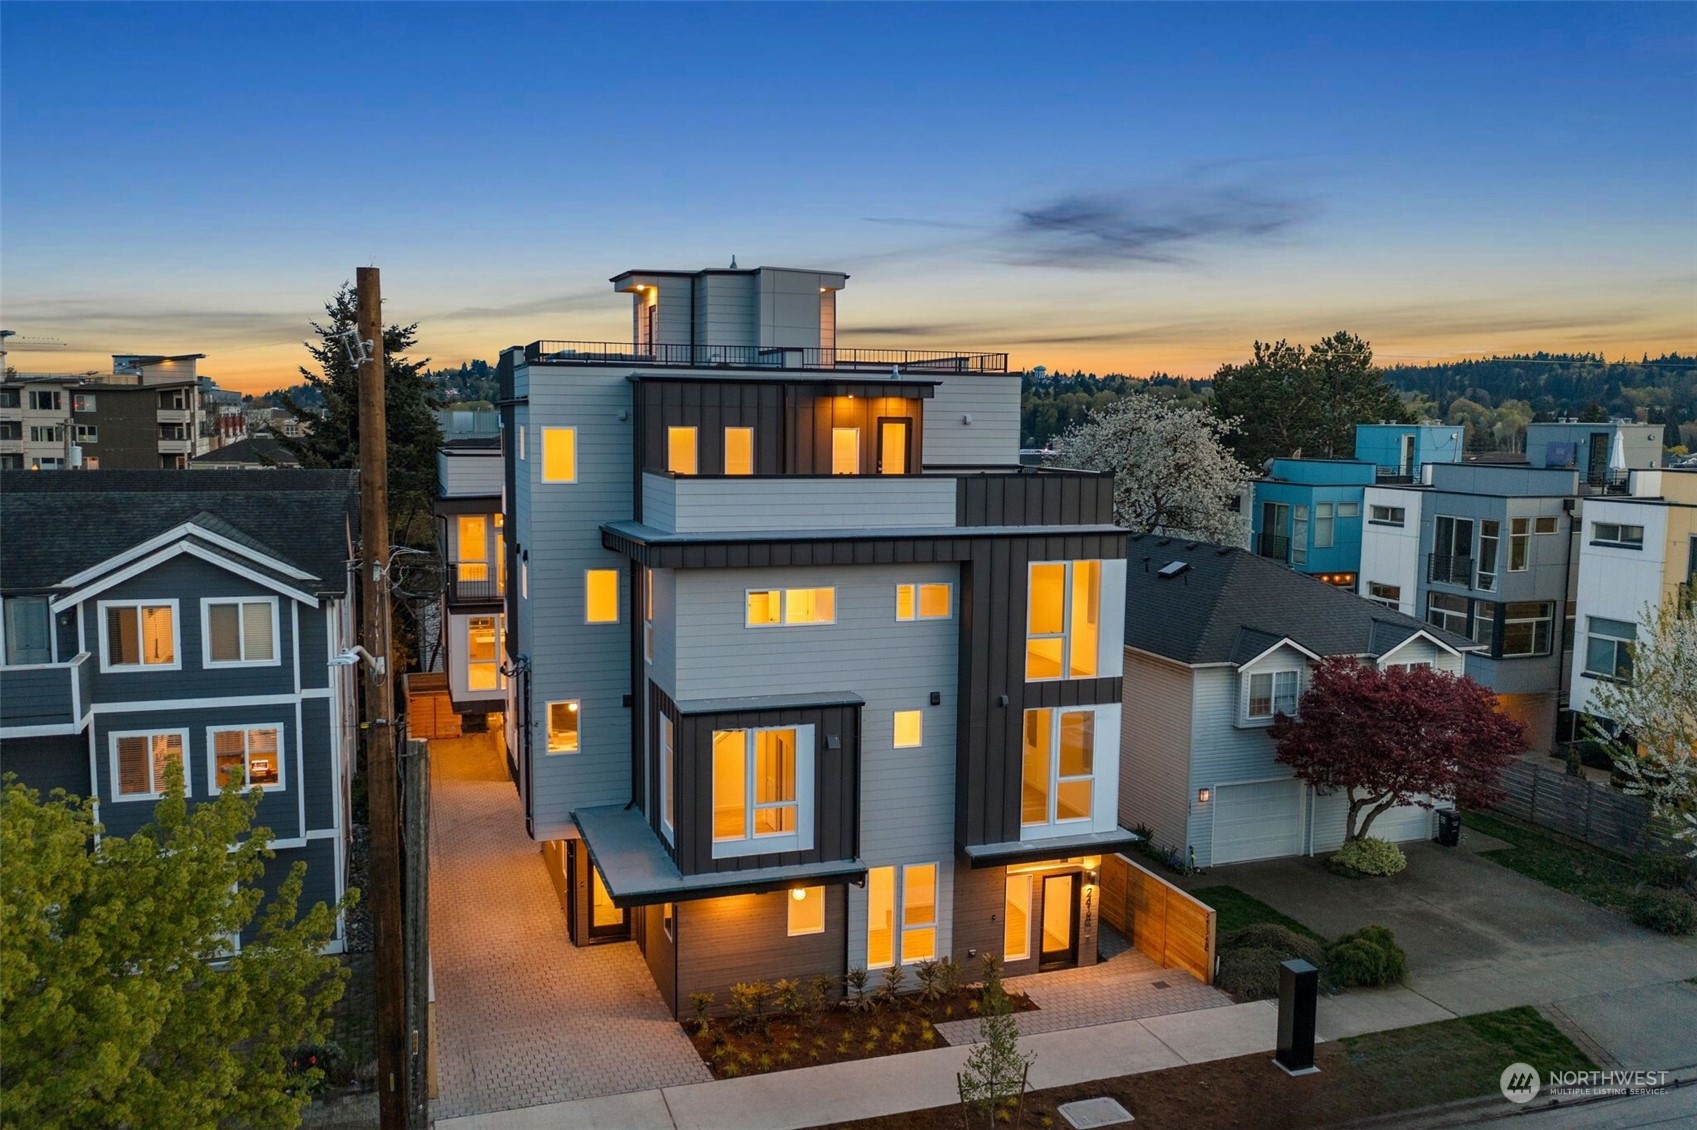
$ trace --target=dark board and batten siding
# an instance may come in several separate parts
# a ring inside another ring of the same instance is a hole
[[[963,474],[957,479],[957,523],[962,527],[1113,524],[1113,475],[1072,472],[1044,472],[1028,471],[1014,474],[1004,472]]]
[[[1001,538],[971,542],[971,554],[961,565],[960,681],[956,779],[956,845],[960,846],[1019,841],[1024,709],[1037,707],[1118,703],[1124,684],[1119,677],[1032,683],[1025,681],[1025,639],[1028,563],[1039,561],[1124,559],[1126,552],[1126,534]]]
[[[979,546],[1012,541],[1041,543],[1028,560],[1058,560],[1091,558],[1124,559],[1126,532],[1098,529],[1010,536],[938,537],[933,535],[783,539],[789,535],[776,531],[768,541],[714,541],[706,534],[687,542],[641,540],[603,526],[602,539],[604,547],[651,568],[698,569],[846,565],[915,564],[972,561]]]
[[[649,779],[658,783],[658,718],[663,712],[675,725],[677,843],[670,848],[675,862],[684,875],[749,871],[857,858],[858,854],[860,744],[859,706],[839,705],[770,710],[683,714],[665,693],[650,682],[650,732],[656,735],[648,765]],[[716,730],[813,725],[814,729],[814,847],[809,850],[714,859],[712,849],[712,734]],[[656,802],[648,822],[664,845],[660,824],[660,804]],[[834,737],[839,748],[829,748]]]

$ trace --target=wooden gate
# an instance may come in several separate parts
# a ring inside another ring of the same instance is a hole
[[[413,672],[403,677],[407,714],[407,732],[410,737],[428,739],[461,737],[460,717],[454,710],[448,694],[447,677],[441,673]]]

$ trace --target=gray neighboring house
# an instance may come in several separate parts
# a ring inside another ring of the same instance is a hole
[[[1557,737],[1558,713],[1567,707],[1567,653],[1572,645],[1572,603],[1579,558],[1577,544],[1584,488],[1579,471],[1500,463],[1429,464],[1427,484],[1370,487],[1366,490],[1360,591],[1364,596],[1479,643],[1481,649],[1469,655],[1466,672],[1497,693],[1503,711],[1525,723],[1529,748],[1549,751]]]
[[[1267,732],[1277,712],[1294,713],[1312,666],[1324,657],[1351,656],[1383,666],[1426,665],[1458,675],[1475,644],[1239,548],[1141,535],[1130,538],[1125,606],[1124,727],[1121,733],[1120,814],[1122,824],[1147,827],[1155,844],[1187,853],[1198,867],[1336,850],[1346,833],[1347,799],[1340,793],[1320,794],[1278,763]],[[1429,838],[1434,818],[1431,809],[1412,805],[1388,810],[1373,825],[1371,834],[1395,841]]]
[[[1125,532],[1111,525],[1111,477],[1018,466],[1019,379],[999,353],[849,349],[836,343],[836,300],[848,277],[834,271],[764,269],[624,272],[611,282],[632,301],[632,338],[622,342],[541,341],[504,352],[500,361],[507,575],[502,678],[510,769],[575,944],[633,938],[674,1012],[699,990],[725,995],[731,984],[999,952],[1012,974],[1094,961],[1098,857],[1132,842],[1116,818]]]
[[[276,857],[266,865],[265,886],[273,890],[296,860],[308,864],[302,907],[339,900],[346,888],[349,791],[355,748],[355,668],[329,663],[356,639],[351,581],[358,489],[353,471],[232,471],[102,471],[71,475],[0,472],[0,597],[5,615],[0,620],[0,768],[45,793],[55,788],[95,799],[98,818],[110,834],[127,836],[151,820],[167,761],[181,759],[191,803],[206,799],[232,774],[264,792],[256,821],[271,830]],[[345,946],[340,922],[331,951]]]
[[[300,467],[300,460],[272,435],[256,435],[240,439],[194,457],[188,466],[193,470],[252,470]]]
[[[500,640],[504,629],[507,571],[502,504],[503,467],[498,437],[465,438],[451,434],[437,450],[438,488],[434,507],[445,574],[440,615],[443,663],[450,703],[460,715],[499,715],[506,707],[506,691]],[[466,418],[471,412],[440,414]]]

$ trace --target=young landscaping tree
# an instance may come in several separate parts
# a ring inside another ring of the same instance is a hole
[[[180,766],[173,762],[153,823],[126,839],[101,835],[90,804],[57,791],[47,800],[7,777],[0,802],[1,900],[0,908],[0,1080],[7,1126],[296,1126],[313,1079],[288,1075],[287,1055],[301,1044],[325,1041],[331,1006],[340,998],[346,973],[322,949],[332,936],[337,909],[319,904],[297,919],[303,867],[297,863],[261,915],[258,933],[221,967],[209,965],[254,918],[262,899],[260,880],[269,832],[251,827],[260,793],[224,792],[218,800],[187,809]]]
[[[1355,424],[1401,418],[1405,409],[1375,365],[1370,344],[1354,334],[1340,331],[1306,349],[1283,340],[1272,343],[1254,342],[1251,360],[1242,365],[1224,364],[1213,377],[1213,411],[1223,419],[1242,420],[1233,445],[1238,456],[1255,467],[1270,458],[1301,453],[1310,457],[1352,455]]]
[[[1331,657],[1314,666],[1311,684],[1299,700],[1297,718],[1279,714],[1270,732],[1278,744],[1277,761],[1292,767],[1298,777],[1315,787],[1342,790],[1348,799],[1347,841],[1363,839],[1378,816],[1394,806],[1452,801],[1467,807],[1487,805],[1500,798],[1499,771],[1525,748],[1523,725],[1497,711],[1492,693],[1474,681],[1426,667],[1380,669],[1348,657]]]
[[[1617,770],[1625,780],[1625,791],[1648,799],[1656,816],[1672,822],[1675,836],[1689,849],[1688,854],[1697,859],[1697,619],[1691,607],[1671,600],[1658,607],[1645,607],[1636,641],[1630,645],[1630,678],[1625,681],[1598,681],[1592,695],[1595,711],[1609,723],[1592,727],[1608,745]]]
[[[998,1114],[1005,1104],[1017,1099],[1023,1108],[1024,1093],[1030,1067],[1036,1058],[1035,1053],[1022,1051],[1019,1045],[1019,1033],[1012,1006],[1003,986],[999,967],[987,962],[978,1037],[957,1078],[957,1085],[964,1111],[977,1110],[987,1128],[994,1128]]]
[[[1136,391],[1092,415],[1056,439],[1049,465],[1112,472],[1116,475],[1114,505],[1116,523],[1138,533],[1147,532],[1241,544],[1247,527],[1242,514],[1231,511],[1230,498],[1245,493],[1249,471],[1230,454],[1224,441],[1236,421],[1221,419],[1199,409],[1179,407],[1159,397]]]

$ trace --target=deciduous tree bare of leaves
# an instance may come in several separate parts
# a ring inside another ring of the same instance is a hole
[[[57,792],[45,799],[8,776],[0,800],[0,841],[4,862],[0,916],[0,1074],[5,1126],[101,1127],[296,1126],[307,1101],[310,1079],[289,1076],[285,1057],[302,1043],[323,1042],[346,976],[335,958],[322,954],[341,908],[319,903],[298,917],[304,866],[297,863],[260,913],[267,830],[252,827],[260,793],[225,792],[216,800],[187,806],[180,763],[173,762],[152,823],[127,838],[100,835],[91,803]],[[216,966],[208,962],[229,952],[230,939],[247,929],[258,914],[258,926],[235,954]]]
[[[1225,440],[1236,420],[1223,420],[1201,409],[1177,407],[1161,398],[1137,391],[1092,415],[1057,438],[1048,465],[1115,473],[1114,509],[1116,523],[1136,533],[1152,533],[1243,545],[1248,532],[1244,515],[1231,509],[1232,497],[1246,497],[1249,472],[1228,450]]]
[[[1525,749],[1524,726],[1496,710],[1493,693],[1473,680],[1428,667],[1391,667],[1384,670],[1351,657],[1327,657],[1312,668],[1310,684],[1299,699],[1297,717],[1278,714],[1270,732],[1277,745],[1277,760],[1314,788],[1343,791],[1348,800],[1347,841],[1365,838],[1375,818],[1394,806],[1452,801],[1463,807],[1487,806],[1501,797],[1498,777],[1503,767]]]
[[[1640,616],[1637,640],[1631,646],[1632,665],[1630,681],[1597,681],[1591,697],[1597,714],[1607,723],[1593,723],[1593,728],[1611,747],[1610,751],[1628,793],[1648,798],[1656,815],[1673,823],[1674,834],[1688,849],[1688,854],[1697,859],[1697,615],[1670,599],[1659,606],[1647,605]]]

